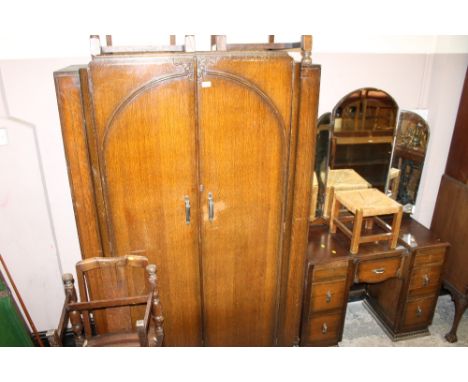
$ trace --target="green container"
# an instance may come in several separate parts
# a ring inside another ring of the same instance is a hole
[[[34,346],[30,334],[11,294],[0,276],[0,347],[27,347]]]

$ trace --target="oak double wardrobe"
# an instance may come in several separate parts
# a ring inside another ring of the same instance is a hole
[[[103,256],[143,255],[158,266],[159,288],[164,314],[165,346],[250,346],[293,345],[298,343],[304,276],[317,107],[319,91],[320,67],[310,61],[310,36],[304,36],[301,44],[268,44],[249,47],[220,44],[217,50],[208,52],[180,51],[150,52],[101,50],[88,65],[68,67],[55,73],[56,88],[75,213],[83,258]]]

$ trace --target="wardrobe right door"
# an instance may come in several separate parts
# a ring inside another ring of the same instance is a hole
[[[282,256],[281,249],[286,193],[290,112],[291,108],[292,60],[288,57],[271,57],[248,55],[228,58],[198,58],[199,163],[200,171],[201,241],[205,346],[269,346],[275,343],[279,304],[279,290]]]

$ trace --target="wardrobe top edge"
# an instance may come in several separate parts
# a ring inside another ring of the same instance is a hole
[[[87,68],[87,65],[85,64],[81,64],[79,65],[71,65],[54,71],[54,76],[58,77],[57,76],[74,74],[78,75],[79,70]]]
[[[276,57],[293,57],[290,53],[294,53],[286,50],[267,51],[263,50],[252,50],[248,51],[242,50],[230,50],[228,51],[206,51],[184,52],[171,52],[167,51],[155,52],[126,52],[116,53],[97,55],[92,57],[92,60],[100,60],[124,58],[128,59],[135,58],[142,59],[146,58],[167,57],[187,57],[210,56],[217,56],[224,57],[237,56]],[[296,54],[300,52],[297,51]]]

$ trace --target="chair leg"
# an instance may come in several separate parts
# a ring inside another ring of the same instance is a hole
[[[82,346],[84,342],[83,329],[83,325],[81,315],[78,311],[70,311],[69,316],[70,322],[72,326],[72,330],[75,338],[75,342],[77,346]],[[77,294],[75,289],[73,276],[70,274],[64,274],[62,278],[66,295],[69,296],[68,302],[72,303],[77,302]]]
[[[46,336],[50,347],[57,347],[62,346],[62,344],[58,335],[57,330],[49,330],[48,332],[47,330]]]
[[[398,240],[400,227],[403,213],[402,208],[400,207],[398,212],[394,215],[392,223],[392,233],[390,245],[390,249],[394,249],[396,247]]]
[[[355,254],[358,252],[359,248],[361,234],[363,219],[363,211],[364,210],[360,209],[356,211],[353,224],[353,230],[352,235],[350,253]]]
[[[156,273],[157,269],[156,265],[149,264],[146,269],[148,276],[148,281],[152,288],[154,292],[152,305],[151,312],[151,320],[150,324],[151,330],[151,337],[149,342],[149,346],[161,346],[162,344],[164,335],[163,330],[163,323],[164,319],[162,313],[162,309],[159,297],[159,293]]]
[[[139,338],[140,346],[144,347],[148,347],[149,346],[148,339],[148,334],[147,334],[145,325],[144,320],[138,320],[136,321],[136,325],[137,333]]]

